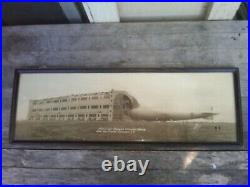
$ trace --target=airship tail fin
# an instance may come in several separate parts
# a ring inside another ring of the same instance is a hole
[[[212,120],[215,118],[213,117],[219,113],[203,113],[203,119]]]

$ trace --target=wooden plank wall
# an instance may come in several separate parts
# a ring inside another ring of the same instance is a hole
[[[248,60],[248,21],[214,21],[212,22],[180,22],[158,23],[85,24],[3,27],[3,34],[3,121],[2,125],[3,135],[2,143],[3,163],[3,184],[74,184],[139,183],[190,183],[247,184],[248,166],[247,144],[248,124]],[[101,148],[93,144],[33,144],[29,143],[9,144],[8,137],[12,88],[13,84],[14,68],[24,66],[38,66],[42,68],[48,66],[67,66],[72,67],[76,66],[89,67],[117,67],[121,68],[132,67],[224,67],[232,66],[240,68],[241,93],[244,127],[244,145],[240,147],[211,146],[209,152],[206,147],[198,147],[186,151],[187,147],[168,147],[163,145],[155,147],[154,151],[144,150],[148,147],[142,144],[136,151],[134,146],[116,145],[112,146],[105,144]],[[134,159],[147,159],[151,161],[146,175],[140,177],[135,173],[121,172],[123,173],[105,172],[101,171],[101,162],[105,159],[112,159],[116,155],[125,160]],[[232,149],[239,149],[236,151],[228,151]]]

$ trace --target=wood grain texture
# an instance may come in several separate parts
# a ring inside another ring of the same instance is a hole
[[[99,24],[94,25],[86,24],[60,25],[26,26],[4,27],[3,32],[3,116],[2,128],[3,132],[3,184],[119,184],[129,183],[134,184],[148,183],[155,184],[171,183],[176,184],[247,184],[248,156],[247,152],[248,118],[248,23],[244,21],[215,21],[211,22],[189,22],[147,23]],[[147,145],[132,145],[128,147],[118,144],[112,146],[105,144],[101,147],[94,144],[35,144],[27,143],[9,144],[8,139],[11,99],[14,74],[14,68],[24,66],[46,67],[50,66],[83,67],[116,67],[120,68],[135,67],[149,68],[154,67],[239,67],[241,88],[244,138],[244,143],[243,147],[213,146],[209,148],[213,151],[195,151],[195,149],[206,150],[208,147],[193,147],[188,151],[169,151],[174,149],[184,150],[188,147],[155,146],[153,151],[147,151]],[[138,174],[125,172],[119,173],[107,173],[102,171],[100,166],[102,159],[111,159],[116,155],[125,160],[134,159],[150,160],[149,169],[145,176],[139,178]],[[240,151],[225,151],[231,149],[237,149]]]
[[[3,168],[3,175],[6,176],[3,180],[4,184],[8,183],[17,184],[69,184],[67,183],[76,184],[247,184],[247,170],[241,170],[240,173],[235,170],[218,170],[214,171],[208,170],[161,170],[148,170],[144,176],[138,176],[138,173],[120,172],[117,173],[113,172],[104,172],[100,169],[41,169],[19,168]]]
[[[133,159],[137,160],[144,159],[150,160],[149,169],[155,169],[182,170],[180,169],[189,170],[215,170],[217,169],[222,170],[229,169],[233,170],[240,169],[244,170],[248,168],[246,161],[248,161],[247,152],[243,151],[227,151],[223,152],[207,151],[146,151],[148,152],[140,151],[103,151],[101,152],[97,150],[60,150],[62,151],[54,150],[27,150],[7,149],[2,150],[4,161],[3,166],[6,167],[30,168],[51,169],[100,169],[101,162],[106,159],[113,160],[115,155],[126,161]],[[218,158],[224,158],[222,160]]]

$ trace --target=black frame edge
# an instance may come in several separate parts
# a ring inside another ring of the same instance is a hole
[[[144,147],[143,150],[154,150],[151,146],[158,145],[163,145],[167,147],[177,146],[183,146],[187,148],[186,150],[193,150],[192,148],[196,146],[208,146],[212,145],[243,146],[243,130],[242,113],[241,102],[240,81],[239,68],[235,67],[228,67],[204,68],[206,67],[198,68],[95,68],[73,67],[36,67],[32,66],[28,67],[19,67],[15,69],[14,81],[13,82],[12,99],[10,120],[9,137],[9,143],[42,143],[46,144],[50,143],[69,144],[77,144],[79,143],[85,145],[89,144],[93,145],[102,146],[101,144],[114,144],[124,146],[124,144],[128,146],[132,144],[145,145],[150,145],[150,149]],[[20,74],[23,73],[145,73],[147,72],[164,73],[179,72],[186,72],[198,73],[205,72],[203,73],[225,72],[229,72],[233,73],[234,83],[235,100],[237,133],[237,141],[232,143],[228,142],[203,143],[197,142],[164,142],[147,142],[143,143],[137,142],[125,142],[103,141],[93,141],[89,142],[87,141],[83,142],[73,141],[35,141],[29,140],[25,141],[15,140],[15,124],[17,105]],[[199,148],[194,150],[200,150]],[[238,151],[238,149],[232,149]],[[208,148],[207,150],[212,151]],[[183,150],[182,148],[178,150]]]

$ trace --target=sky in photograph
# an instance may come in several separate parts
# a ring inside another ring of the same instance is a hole
[[[52,97],[63,96],[74,94],[79,94],[113,90],[122,90],[126,91],[137,99],[141,107],[158,111],[169,113],[190,113],[211,112],[220,113],[214,117],[214,121],[227,122],[235,122],[235,116],[233,79],[233,75],[230,73],[33,73],[29,73],[27,74],[21,74],[19,84],[17,119],[22,120],[27,118],[29,100],[34,99],[40,99]]]

